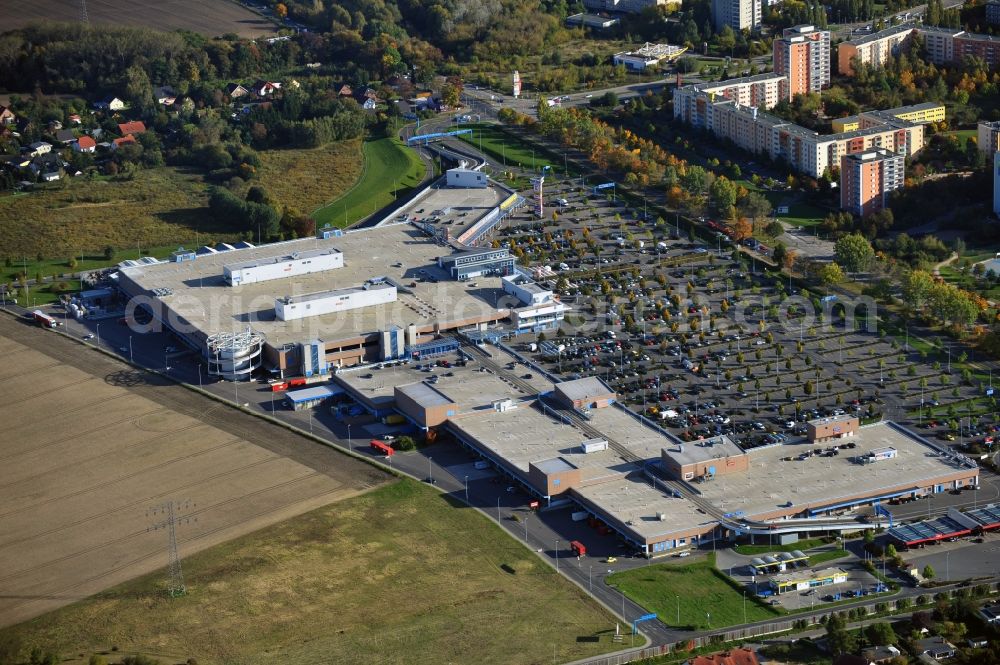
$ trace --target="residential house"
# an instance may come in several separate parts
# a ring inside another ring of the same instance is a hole
[[[31,159],[25,155],[0,155],[0,166],[6,168],[11,171],[19,172],[25,169],[29,166]]]
[[[53,132],[60,130],[63,128],[62,122],[58,120],[52,120],[47,124],[48,131]]]
[[[932,636],[915,641],[914,645],[919,653],[923,656],[927,656],[936,661],[945,660],[956,656],[956,647],[940,636]]]
[[[156,99],[158,104],[166,106],[173,105],[176,100],[177,92],[169,86],[160,86],[154,90],[154,96]]]
[[[251,88],[251,92],[258,97],[264,97],[272,95],[279,91],[282,84],[279,82],[273,82],[261,80],[257,80]]]
[[[411,119],[417,119],[410,104],[406,101],[402,99],[398,99],[393,102],[399,115],[404,118]]]
[[[225,92],[228,97],[233,100],[249,95],[250,90],[239,84],[235,83],[231,83],[226,86]]]
[[[872,665],[872,663],[864,656],[853,654],[841,654],[834,658],[833,665]]]
[[[981,608],[978,612],[979,616],[988,624],[996,626],[1000,626],[1000,603],[988,605]]]
[[[114,139],[112,142],[111,147],[112,150],[116,150],[124,145],[133,144],[137,143],[133,135],[130,134],[123,137]]]
[[[357,95],[357,100],[364,110],[371,111],[376,110],[379,105],[382,104],[382,100],[378,96],[376,91],[372,88],[368,87],[364,91]]]
[[[69,117],[69,122],[74,125],[78,125],[82,124],[82,117],[78,114],[71,114]]]
[[[55,137],[58,142],[65,146],[70,144],[74,142],[76,138],[72,131],[67,129],[60,129],[55,133]]]
[[[146,131],[146,127],[142,121],[131,121],[124,123],[118,123],[119,131],[123,136],[141,134]]]
[[[988,638],[981,636],[977,636],[975,637],[971,637],[966,640],[968,647],[974,649],[982,649],[987,647],[989,643]]]
[[[756,653],[752,649],[744,648],[732,649],[732,650],[705,656],[697,656],[687,661],[687,665],[761,665]]]
[[[113,96],[109,96],[95,103],[94,106],[96,109],[110,111],[117,111],[124,110],[126,106],[125,102],[120,98]]]
[[[876,646],[862,650],[862,655],[866,661],[866,665],[883,665],[889,663],[892,659],[901,655],[900,650],[894,646],[891,645],[887,646]]]
[[[0,105],[0,125],[11,125],[15,123],[16,119],[16,115],[6,106]]]
[[[80,136],[72,146],[74,151],[82,153],[95,153],[97,142],[90,136]]]
[[[51,152],[52,145],[46,142],[39,141],[29,144],[30,149],[28,153],[30,157],[35,157],[46,154]]]
[[[343,84],[339,90],[338,95],[342,97],[353,97],[353,91],[351,87],[347,84]]]
[[[54,153],[48,153],[33,158],[27,169],[35,176],[40,178],[44,181],[49,182],[60,179],[62,174],[63,161]]]

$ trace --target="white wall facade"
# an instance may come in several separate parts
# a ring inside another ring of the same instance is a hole
[[[341,268],[344,266],[344,258],[342,253],[335,250],[318,254],[312,254],[300,256],[294,254],[290,256],[264,260],[255,264],[251,262],[230,265],[223,268],[223,276],[226,282],[232,286],[269,281]]]
[[[397,300],[397,290],[395,286],[384,284],[367,288],[343,289],[298,297],[280,298],[275,300],[275,314],[279,320],[288,321],[389,303]]]

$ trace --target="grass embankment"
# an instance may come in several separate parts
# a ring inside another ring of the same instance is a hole
[[[619,588],[632,600],[657,615],[666,625],[696,629],[717,628],[749,622],[771,619],[784,613],[780,610],[761,602],[751,593],[744,595],[731,580],[715,568],[715,554],[709,554],[706,560],[679,565],[673,564],[662,564],[633,569],[608,576],[608,583]]]
[[[359,178],[351,189],[338,198],[323,205],[311,213],[319,227],[328,224],[344,227],[368,216],[407,194],[422,183],[425,173],[424,164],[413,150],[407,147],[398,138],[383,138],[363,143],[364,166]]]
[[[403,480],[365,495],[334,504],[188,557],[183,562],[187,596],[169,600],[162,591],[163,571],[123,584],[99,595],[18,626],[0,630],[0,641],[15,634],[23,641],[23,658],[35,646],[61,654],[83,654],[82,663],[93,653],[117,646],[120,653],[166,654],[173,663],[192,656],[202,663],[283,663],[287,665],[322,663],[513,663],[566,662],[613,649],[614,618],[479,513],[451,505],[444,497],[415,481]]]

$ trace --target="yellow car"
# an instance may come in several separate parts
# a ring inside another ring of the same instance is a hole
[[[617,560],[617,558],[612,556],[610,556],[606,559],[606,563],[615,563]]]

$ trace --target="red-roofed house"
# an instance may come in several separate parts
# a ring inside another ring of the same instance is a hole
[[[118,127],[121,134],[124,136],[144,133],[146,131],[146,127],[142,121],[130,121],[125,123],[119,123]]]
[[[280,90],[282,84],[279,82],[274,82],[261,80],[257,80],[251,88],[251,92],[257,96],[262,97],[274,94]]]
[[[114,139],[111,146],[113,150],[116,150],[123,145],[131,144],[135,144],[137,143],[133,135],[129,134],[129,135],[119,138]]]
[[[756,654],[753,650],[740,648],[724,652],[713,654],[706,656],[697,656],[688,661],[689,665],[760,665],[759,661]]]
[[[72,146],[74,151],[84,153],[94,153],[96,150],[96,141],[92,138],[88,136],[80,136]]]

